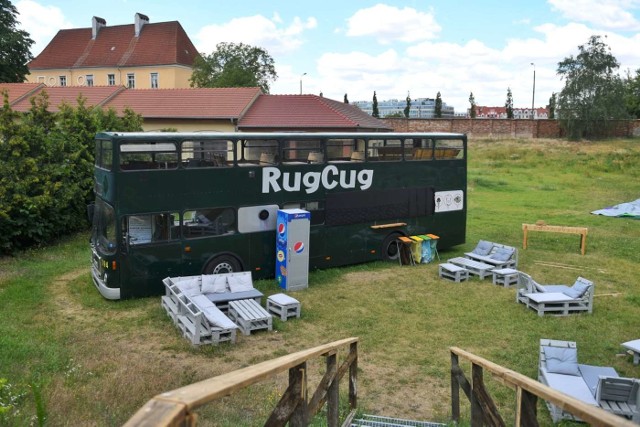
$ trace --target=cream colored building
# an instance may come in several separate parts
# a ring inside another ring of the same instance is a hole
[[[175,21],[158,23],[150,23],[147,16],[137,13],[134,18],[134,23],[127,25],[107,26],[104,19],[93,16],[91,28],[87,28],[60,30],[43,51],[29,63],[30,74],[26,77],[29,83],[40,83],[50,87],[61,86],[123,86],[134,89],[151,89],[188,88],[194,61],[199,54],[179,22]]]

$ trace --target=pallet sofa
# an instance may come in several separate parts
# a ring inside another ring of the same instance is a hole
[[[516,301],[523,304],[537,312],[540,317],[549,314],[562,316],[580,312],[592,313],[593,309],[594,283],[582,277],[578,277],[572,286],[562,285],[542,285],[533,280],[530,275],[519,271],[516,292]]]
[[[484,240],[480,240],[473,250],[464,254],[466,258],[494,266],[497,269],[503,269],[508,268],[517,269],[518,259],[518,252],[516,248],[509,246]]]
[[[546,339],[540,339],[538,379],[541,383],[591,405],[596,406],[620,416],[632,419],[635,423],[640,422],[640,413],[638,407],[640,403],[640,383],[638,379],[620,377],[614,368],[579,364],[577,354],[577,347],[576,342]],[[557,406],[546,402],[554,423],[564,419],[580,421],[577,417]]]
[[[252,286],[251,272],[235,272],[223,274],[190,276],[173,278],[168,277],[163,280],[165,287],[165,294],[161,298],[161,305],[165,310],[176,326],[193,345],[208,344],[216,344],[226,341],[235,342],[237,325],[227,316],[230,301],[249,300],[254,301],[256,305],[260,305],[263,294]]]

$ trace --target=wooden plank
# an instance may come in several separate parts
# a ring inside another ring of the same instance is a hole
[[[555,226],[543,224],[528,224],[522,223],[523,235],[523,249],[527,248],[528,231],[532,231],[551,232],[569,234],[577,234],[581,236],[580,246],[581,254],[585,256],[586,250],[586,239],[588,232],[588,228],[584,227],[559,226]]]
[[[393,223],[383,224],[373,225],[369,227],[372,229],[378,229],[393,228],[405,226],[408,224],[404,222],[397,222],[399,223]]]
[[[222,397],[229,395],[250,385],[258,383],[265,379],[299,364],[304,361],[318,356],[336,348],[356,343],[358,338],[352,337],[280,357],[243,368],[163,393],[158,396],[164,400],[179,402],[184,404],[189,410]]]

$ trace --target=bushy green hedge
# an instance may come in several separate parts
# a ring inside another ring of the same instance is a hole
[[[107,111],[85,105],[86,98],[79,97],[77,108],[64,103],[57,114],[49,111],[48,95],[44,92],[31,99],[31,109],[25,114],[20,114],[10,109],[7,93],[3,94],[4,101],[0,116],[0,253],[9,254],[21,249],[46,243],[57,237],[88,227],[86,206],[93,200],[94,137],[98,131],[132,131],[141,130],[142,118],[130,110],[125,110],[123,117],[118,117],[113,109]]]

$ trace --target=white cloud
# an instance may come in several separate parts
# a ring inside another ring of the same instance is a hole
[[[630,10],[636,9],[640,8],[640,2],[637,0],[548,0],[552,7],[560,12],[568,19],[591,24],[596,28],[635,31],[640,30],[640,23]]]
[[[304,41],[303,35],[306,30],[317,28],[317,20],[312,17],[304,21],[297,17],[287,26],[283,26],[282,19],[277,14],[271,19],[259,15],[237,18],[231,20],[223,24],[214,24],[205,26],[195,35],[194,40],[199,51],[209,54],[214,51],[217,44],[223,42],[244,43],[265,49],[272,57],[293,52],[301,46]]]
[[[382,44],[389,44],[396,41],[410,43],[435,38],[441,29],[431,12],[427,13],[408,7],[402,9],[382,4],[378,4],[373,7],[359,10],[348,19],[348,28],[346,34],[349,36],[372,37]]]
[[[69,28],[73,28],[73,25],[67,20],[59,7],[51,6],[44,6],[31,0],[19,0],[15,5],[19,13],[17,18],[21,25],[21,28],[28,32],[34,43],[31,48],[32,53],[35,57],[42,51],[60,29]]]

